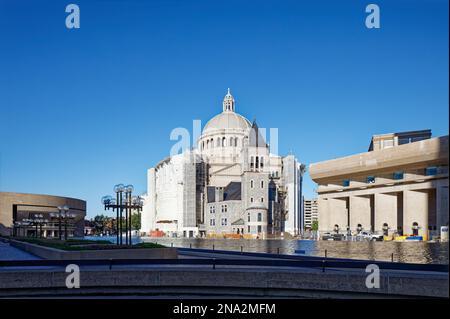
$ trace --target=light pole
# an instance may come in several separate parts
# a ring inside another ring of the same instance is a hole
[[[106,196],[102,197],[102,203],[104,206],[105,210],[111,209],[116,212],[117,220],[117,239],[116,241],[117,245],[122,245],[123,234],[122,219],[122,215],[124,209],[125,211],[125,219],[126,241],[127,246],[132,244],[131,237],[131,213],[132,209],[138,210],[138,213],[142,208],[143,203],[139,196],[133,199],[132,193],[135,188],[131,185],[124,186],[123,184],[118,184],[114,187],[114,191],[116,194],[116,200],[114,200],[112,196]]]
[[[58,230],[59,240],[62,240],[62,221],[63,215],[65,218],[65,216],[68,212],[70,208],[66,205],[62,206],[59,206],[57,207],[59,211],[58,218]],[[65,227],[65,240],[67,240],[67,222],[66,220]]]

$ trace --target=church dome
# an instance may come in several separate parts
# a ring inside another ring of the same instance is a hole
[[[210,120],[205,126],[203,130],[203,134],[218,130],[234,129],[248,131],[251,127],[251,123],[244,117],[234,112],[235,106],[235,102],[233,97],[230,92],[230,89],[228,89],[228,93],[225,95],[223,103],[223,112],[217,115]]]
[[[231,129],[249,130],[251,127],[251,123],[247,119],[240,115],[236,113],[232,112],[224,112],[213,117],[204,127],[203,133],[211,132],[216,130]]]

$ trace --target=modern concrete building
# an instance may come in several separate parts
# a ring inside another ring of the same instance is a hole
[[[55,216],[59,214],[58,206],[68,205],[68,214],[72,217],[68,222],[67,232],[69,237],[82,237],[84,234],[84,219],[86,215],[86,201],[72,198],[47,195],[29,194],[6,192],[0,192],[0,235],[32,236],[53,237],[59,237],[59,219]],[[61,229],[62,234],[65,228],[64,223]]]
[[[303,203],[304,221],[304,228],[307,229],[311,229],[314,221],[318,221],[318,203],[317,199],[303,199]]]
[[[378,135],[373,136],[367,152],[317,163],[311,164],[309,168],[310,176],[318,185],[319,231],[346,231],[348,226],[353,233],[362,230],[371,230],[379,233],[388,234],[420,235],[427,239],[430,234],[438,233],[441,226],[448,224],[448,136],[431,138],[431,130]]]
[[[168,236],[188,237],[199,236],[232,236],[257,237],[276,236],[286,232],[296,235],[302,231],[302,178],[304,167],[293,155],[281,156],[275,154],[266,142],[264,130],[259,128],[255,121],[251,122],[235,111],[235,101],[229,90],[223,100],[221,113],[212,118],[205,126],[196,143],[196,148],[167,158],[148,170],[148,188],[141,220],[142,224],[141,233],[148,234],[156,229],[162,231]]]

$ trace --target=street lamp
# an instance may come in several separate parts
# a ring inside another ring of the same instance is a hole
[[[126,242],[127,246],[132,244],[131,237],[131,213],[133,209],[140,211],[143,204],[140,198],[136,199],[132,195],[133,189],[135,188],[131,185],[124,186],[123,184],[118,184],[114,186],[114,191],[116,194],[116,200],[114,200],[112,196],[106,196],[102,197],[102,203],[104,206],[105,210],[111,209],[116,212],[117,220],[116,226],[117,232],[117,237],[116,241],[117,245],[122,245],[123,236],[122,217],[123,210],[125,210],[125,220]]]
[[[64,206],[59,206],[57,207],[59,211],[58,218],[58,230],[59,240],[62,240],[62,217],[66,215],[68,212],[70,208],[66,205],[62,205]],[[67,224],[65,224],[65,240],[67,240]]]

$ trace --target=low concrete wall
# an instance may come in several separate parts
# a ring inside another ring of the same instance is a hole
[[[66,251],[15,240],[10,240],[11,245],[44,259],[55,260],[85,260],[108,259],[178,259],[177,248],[145,248],[123,249],[93,250],[71,251]]]
[[[118,269],[96,268],[81,268],[80,277],[80,289],[66,289],[65,282],[67,275],[62,268],[44,271],[36,269],[32,270],[16,270],[0,271],[0,297],[29,296],[95,295],[99,296],[111,294],[128,295],[144,294],[149,295],[191,295],[203,296],[207,298],[213,296],[242,296],[259,297],[264,296],[281,297],[350,298],[444,297],[448,299],[448,274],[388,273],[380,277],[380,288],[368,289],[365,284],[366,276],[365,272],[343,271],[326,272],[306,270],[299,271],[284,269],[266,269],[259,267],[234,269],[228,268],[170,268],[166,266],[158,268]]]

